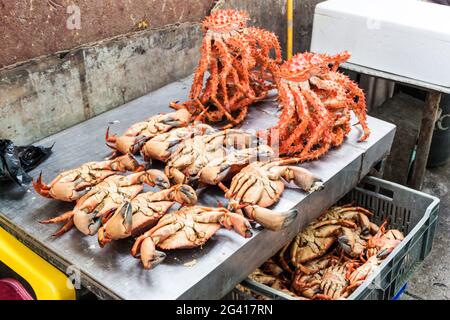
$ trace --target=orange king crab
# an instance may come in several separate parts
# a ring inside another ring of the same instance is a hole
[[[229,10],[218,10],[205,18],[202,25],[204,35],[201,48],[201,58],[195,73],[189,96],[190,100],[182,104],[172,103],[171,107],[178,109],[186,108],[199,120],[205,119],[210,122],[219,122],[225,117],[228,121],[227,129],[241,123],[246,115],[250,104],[266,97],[269,90],[273,88],[266,80],[272,81],[272,75],[267,71],[270,62],[281,63],[281,49],[276,35],[266,30],[245,26],[249,17],[245,11]],[[271,50],[275,50],[275,60],[270,59]],[[207,71],[209,75],[204,86],[204,78]]]
[[[274,73],[279,95],[279,100],[282,110],[278,124],[268,130],[268,142],[271,146],[278,141],[280,154],[284,156],[298,155],[306,161],[315,159],[326,153],[329,149],[340,145],[350,130],[350,110],[355,113],[364,132],[359,140],[364,141],[370,136],[370,130],[367,124],[366,115],[365,97],[363,91],[345,75],[336,71],[340,64],[348,60],[350,56],[349,52],[345,51],[333,56],[308,52],[298,54],[278,67],[272,63],[270,69]]]

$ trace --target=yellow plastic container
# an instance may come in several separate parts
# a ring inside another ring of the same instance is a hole
[[[34,291],[38,300],[76,300],[76,295],[75,289],[66,275],[46,261],[23,244],[10,234],[0,227],[0,260],[17,274],[27,281]]]

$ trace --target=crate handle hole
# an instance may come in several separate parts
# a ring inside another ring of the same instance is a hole
[[[381,194],[391,199],[393,199],[394,193],[392,190],[387,189],[380,187],[379,192]]]

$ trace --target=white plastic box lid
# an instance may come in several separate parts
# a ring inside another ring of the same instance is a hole
[[[348,62],[445,87],[450,87],[450,7],[416,0],[330,0],[321,3],[316,6],[314,19],[311,51],[318,52],[326,52],[331,54],[346,50],[350,51],[353,55]]]

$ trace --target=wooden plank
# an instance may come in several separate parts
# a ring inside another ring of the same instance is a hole
[[[430,148],[435,125],[437,118],[441,96],[440,92],[429,91],[427,95],[423,112],[417,147],[416,156],[412,176],[409,185],[417,190],[421,190],[424,179],[427,161]]]

